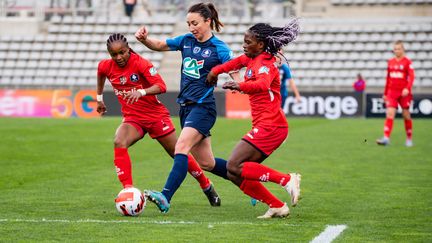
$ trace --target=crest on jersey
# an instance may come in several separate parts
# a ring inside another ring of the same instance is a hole
[[[258,74],[264,73],[269,74],[269,68],[265,66],[263,66],[259,68]]]
[[[204,49],[201,55],[202,55],[202,57],[206,58],[210,56],[212,52],[211,51],[210,49]]]
[[[252,75],[252,70],[250,69],[249,68],[246,72],[246,75],[249,79]]]
[[[151,67],[149,70],[149,72],[151,76],[155,76],[157,73],[157,69],[155,67]]]
[[[139,76],[137,74],[133,74],[130,76],[130,80],[133,82],[137,82],[139,80]]]
[[[200,52],[201,50],[201,48],[199,47],[194,47],[193,49],[193,53],[196,54]]]
[[[123,76],[122,76],[118,79],[120,80],[120,84],[123,85],[127,82],[127,78]]]
[[[189,58],[191,57],[186,57],[188,58],[183,59],[183,70],[182,72],[186,75],[190,77],[196,78],[200,78],[200,73],[199,71],[202,67],[203,69],[204,61],[205,60],[198,60]]]

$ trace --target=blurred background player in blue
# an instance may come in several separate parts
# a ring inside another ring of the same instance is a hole
[[[281,100],[281,108],[283,109],[285,105],[285,102],[288,96],[288,92],[287,83],[289,84],[290,88],[294,94],[295,100],[298,104],[301,100],[301,97],[293,78],[291,74],[291,71],[287,63],[283,61],[284,57],[283,55],[282,48],[275,57],[276,59],[276,63],[279,68],[279,69],[281,76],[281,84],[280,88]]]
[[[215,123],[217,115],[215,99],[213,94],[214,86],[205,84],[207,75],[214,66],[229,61],[233,56],[232,52],[224,42],[214,35],[213,30],[220,31],[223,25],[219,20],[218,13],[213,3],[198,3],[189,8],[186,20],[190,33],[164,40],[160,40],[149,37],[149,32],[145,26],[141,27],[135,34],[136,38],[148,48],[155,51],[181,51],[182,59],[180,90],[177,101],[180,105],[179,113],[182,130],[175,147],[174,164],[162,192],[154,191],[147,191],[146,194],[150,201],[155,202],[160,211],[165,213],[169,210],[171,199],[185,178],[187,171],[187,155],[190,151],[202,168],[226,179],[227,175],[226,160],[215,159],[211,148],[210,131]],[[238,72],[231,75],[234,79],[239,80]],[[216,200],[221,201],[218,196],[214,195]]]

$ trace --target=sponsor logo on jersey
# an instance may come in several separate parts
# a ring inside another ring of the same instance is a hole
[[[133,74],[130,76],[130,80],[133,82],[137,82],[139,80],[139,76],[137,74]]]
[[[269,74],[269,68],[265,66],[263,66],[259,68],[258,73],[259,74],[260,74],[264,73]]]
[[[201,48],[199,47],[194,47],[193,49],[193,53],[196,54],[200,52],[201,50]]]
[[[183,47],[184,49],[191,48],[191,46],[184,45]]]
[[[211,51],[210,49],[204,49],[201,55],[202,55],[202,57],[206,58],[210,56],[212,52]]]
[[[119,80],[120,80],[120,84],[123,85],[127,82],[127,78],[123,76],[121,76]]]
[[[250,69],[249,68],[246,72],[246,75],[249,79],[252,75],[252,70]]]
[[[182,72],[186,75],[190,77],[196,78],[200,78],[200,75],[199,71],[202,67],[203,68],[204,63],[204,59],[199,61],[195,59],[190,59],[192,58],[188,57],[183,60],[183,70]]]
[[[149,70],[149,72],[151,76],[155,76],[157,73],[157,69],[155,67],[151,67]]]
[[[403,72],[402,72],[396,71],[398,72],[390,72],[389,75],[391,78],[404,78],[404,76]]]

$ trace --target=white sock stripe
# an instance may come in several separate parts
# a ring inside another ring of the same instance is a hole
[[[329,243],[331,242],[343,232],[347,227],[346,225],[328,225],[324,231],[319,235],[312,240],[311,243]]]

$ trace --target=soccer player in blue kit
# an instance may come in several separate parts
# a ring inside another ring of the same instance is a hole
[[[210,131],[216,120],[216,105],[213,93],[214,87],[205,83],[207,75],[213,67],[231,60],[233,56],[232,52],[225,43],[213,34],[213,30],[219,32],[223,25],[219,20],[217,11],[213,3],[198,3],[190,7],[186,16],[189,33],[164,40],[160,40],[150,37],[147,29],[143,26],[135,33],[135,37],[148,48],[155,51],[181,51],[182,57],[180,92],[176,101],[181,105],[179,113],[182,130],[175,147],[174,164],[162,191],[146,191],[146,196],[157,205],[160,211],[164,213],[168,212],[171,199],[183,181],[187,173],[187,156],[190,151],[203,169],[226,179],[227,175],[226,161],[214,157],[211,146]],[[230,74],[235,81],[240,80],[238,72]],[[220,201],[219,195],[214,195]]]
[[[282,59],[283,57],[282,48],[275,57],[276,59],[276,63],[279,68],[279,69],[281,76],[281,86],[280,90],[281,96],[281,108],[283,109],[285,105],[285,102],[288,96],[287,82],[287,80],[290,87],[293,92],[295,97],[295,100],[298,104],[301,100],[301,97],[296,85],[293,79],[290,68],[289,68],[288,64],[283,62]]]

